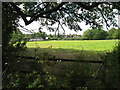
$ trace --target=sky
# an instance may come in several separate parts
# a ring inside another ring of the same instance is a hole
[[[55,34],[55,32],[50,32],[49,29],[48,31],[46,27],[41,26],[39,21],[35,21],[30,24],[26,26],[23,20],[21,18],[18,23],[23,26],[23,27],[27,29],[27,30],[24,29],[20,27],[18,27],[23,34],[28,34],[38,32],[39,28],[40,27],[44,28],[40,31],[47,32],[45,33],[49,35],[50,34]],[[66,35],[71,34],[75,34],[82,35],[84,31],[88,30],[89,28],[90,30],[90,25],[85,25],[85,22],[81,22],[80,24],[79,22],[80,28],[81,26],[82,31],[75,32],[74,30],[70,30],[68,27],[64,26],[62,27],[65,29],[65,33]],[[59,29],[61,33],[63,32],[62,28],[60,27]],[[56,27],[57,25],[57,23],[52,26],[52,27]],[[118,22],[118,16],[116,16],[117,24]],[[105,28],[105,24],[103,27],[104,30],[108,30]],[[112,28],[111,26],[109,29]]]
[[[38,32],[40,25],[42,27],[39,22],[40,21],[35,21],[28,25],[27,26],[25,25],[23,20],[21,19],[20,18],[19,23],[20,25],[25,26],[23,27],[29,30],[34,32]],[[82,30],[82,31],[75,32],[74,30],[70,30],[68,27],[64,26],[62,27],[65,29],[65,33],[66,35],[69,34],[79,34],[79,35],[83,34],[84,31],[90,28],[90,26],[89,25],[85,25],[85,22],[81,22],[80,25],[80,26]],[[46,34],[53,34],[56,32],[50,32],[49,29],[48,31],[46,27],[43,27],[42,31],[46,32]],[[28,32],[24,31],[20,26],[19,29],[23,32],[21,33],[28,34],[32,32]],[[63,30],[63,29],[60,27],[59,29],[62,34]],[[57,25],[58,24],[54,24],[53,27],[56,27]]]

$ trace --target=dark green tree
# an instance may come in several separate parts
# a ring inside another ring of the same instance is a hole
[[[93,36],[93,34],[89,28],[88,30],[86,30],[83,34],[82,39],[84,39],[91,40]]]
[[[116,29],[115,28],[111,28],[108,32],[108,37],[106,38],[111,39],[113,39],[113,34],[115,33]]]
[[[120,39],[120,29],[111,28],[108,32],[108,37],[106,38],[111,39]]]
[[[32,39],[33,38],[38,37],[42,37],[44,40],[47,36],[48,35],[44,32],[36,32],[38,33],[31,34]]]
[[[102,40],[106,39],[106,38],[108,35],[107,31],[102,30],[98,30],[98,33],[97,31],[93,37],[93,39],[98,40]],[[93,29],[93,31],[94,31],[94,30]]]
[[[19,40],[23,40],[25,37],[24,33],[23,35],[22,32],[19,30],[15,30],[17,31],[13,31],[13,33],[11,35],[11,42],[15,42]]]
[[[90,29],[92,30],[88,30],[83,33],[83,39],[92,40],[101,40],[106,39],[106,38],[108,34],[106,31],[99,29]]]
[[[117,29],[113,34],[113,39],[120,39],[120,29]]]

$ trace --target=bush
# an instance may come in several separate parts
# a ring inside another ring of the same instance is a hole
[[[108,34],[106,31],[99,29],[90,29],[92,30],[89,29],[87,30],[83,33],[82,39],[87,40],[102,40],[107,39],[105,38],[109,35]]]
[[[109,52],[108,52],[104,55],[101,57],[103,61],[104,60],[106,62],[106,66],[105,69],[107,70],[103,70],[102,74],[103,72],[103,74],[106,73],[104,77],[103,75],[103,77],[105,81],[105,83],[104,83],[106,88],[118,88],[118,87],[120,83],[120,81],[118,79],[119,74],[120,70],[120,59],[119,61],[120,55],[119,57],[120,53],[120,40],[115,47],[113,51]]]
[[[75,62],[65,67],[62,71],[62,73],[66,74],[64,75],[66,76],[62,77],[64,81],[61,83],[64,83],[65,86],[66,84],[67,88],[75,88],[84,87],[87,81],[89,81],[91,74],[89,64],[86,65],[86,64],[75,63]]]
[[[63,38],[63,40],[81,40],[81,38]]]

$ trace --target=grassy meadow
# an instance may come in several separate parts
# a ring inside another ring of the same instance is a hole
[[[97,51],[112,50],[113,49],[118,40],[64,40],[66,41],[62,40],[64,41],[42,41],[28,42],[27,45],[28,48],[39,48],[37,47],[42,48],[55,48],[60,49],[58,48],[66,49],[70,49],[85,50],[93,50]]]
[[[63,59],[67,59],[82,60],[97,60],[95,61],[101,60],[100,55],[105,53],[107,51],[111,51],[114,47],[116,44],[118,40],[63,40],[57,41],[53,40],[55,41],[40,41],[28,42],[27,45],[27,51],[25,51],[25,55],[28,56],[35,57],[37,56],[41,58],[45,56],[45,57],[50,57],[55,56],[55,58]],[[51,69],[54,73],[58,73],[58,72],[63,69],[62,68],[72,63],[73,62],[55,62],[55,64],[52,64]],[[90,64],[91,66],[91,68],[93,72],[97,70],[101,65],[102,64]],[[46,56],[44,55],[48,55]]]
[[[36,50],[39,54],[42,53],[46,52],[51,54],[58,58],[71,59],[81,58],[85,60],[99,60],[99,57],[98,52],[100,53],[106,51],[111,51],[114,47],[118,40],[63,40],[57,41],[53,40],[55,41],[40,41],[28,42],[27,45],[28,49],[26,54],[29,56],[30,55],[34,57],[35,55]],[[36,47],[37,49],[35,50]]]

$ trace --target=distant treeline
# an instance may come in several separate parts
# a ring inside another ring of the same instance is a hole
[[[44,32],[39,32],[32,34],[23,34],[18,30],[17,30],[11,35],[12,37],[11,41],[16,41],[25,40],[29,41],[30,39],[39,38],[44,38],[41,40],[98,40],[113,39],[120,39],[120,29],[111,28],[111,29],[107,31],[100,29],[89,29],[84,32],[83,35],[71,34],[67,35],[61,34],[54,35],[56,34],[52,35],[50,35],[52,34],[48,35]]]
[[[73,35],[69,34],[71,35],[48,35],[49,39],[52,40],[98,40],[113,39],[120,39],[120,29],[111,28],[111,29],[107,31],[100,29],[89,29],[84,32],[83,35],[71,34]]]
[[[89,40],[99,40],[112,39],[120,39],[120,29],[111,28],[111,29],[107,31],[100,29],[89,29],[84,32],[82,36],[82,39]]]

